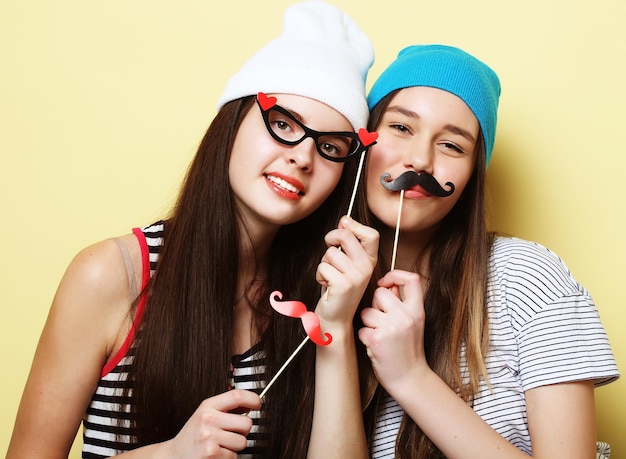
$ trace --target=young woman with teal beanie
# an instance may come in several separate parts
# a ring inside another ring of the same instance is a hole
[[[536,457],[595,458],[594,386],[610,382],[620,375],[593,300],[553,252],[535,243],[488,232],[485,214],[486,169],[494,149],[500,82],[492,68],[457,47],[426,45],[405,48],[374,84],[368,97],[371,112],[369,129],[378,131],[378,142],[369,152],[361,190],[364,195],[358,218],[380,231],[379,267],[363,303],[358,336],[364,347],[362,375],[366,430],[372,458],[441,458]],[[406,171],[413,181],[395,186]]]

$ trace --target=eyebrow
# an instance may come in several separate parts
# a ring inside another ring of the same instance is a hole
[[[460,135],[473,143],[477,142],[473,135],[469,132],[455,125],[451,124],[446,124],[443,129],[452,133]],[[420,118],[419,114],[413,111],[397,105],[387,107],[387,111],[399,113],[409,118],[419,119]]]
[[[304,124],[302,117],[298,112],[296,112],[289,108],[281,105],[276,105],[279,107],[283,109],[288,112],[291,116],[299,121]]]
[[[410,118],[420,118],[418,114],[415,112],[411,110],[409,110],[400,106],[395,105],[393,106],[389,106],[386,111],[396,112]]]
[[[465,138],[471,142],[475,144],[476,140],[472,134],[465,130],[455,125],[449,124],[445,126],[444,125],[444,129],[450,132],[460,135]]]

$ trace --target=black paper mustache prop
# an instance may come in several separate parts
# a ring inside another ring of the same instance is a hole
[[[446,182],[445,186],[449,188],[448,190],[444,189],[433,176],[427,173],[423,172],[420,174],[410,170],[391,180],[391,174],[385,172],[380,178],[381,184],[387,189],[393,191],[401,191],[411,188],[416,185],[420,186],[429,194],[439,197],[445,197],[450,196],[456,188],[452,182]]]

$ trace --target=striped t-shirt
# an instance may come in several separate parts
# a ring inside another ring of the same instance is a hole
[[[483,382],[472,407],[493,429],[525,453],[532,454],[526,415],[524,391],[546,385],[592,379],[597,386],[616,380],[619,374],[606,334],[593,301],[586,289],[575,280],[563,262],[554,253],[538,244],[514,238],[498,237],[495,241],[490,255],[487,298],[489,319],[490,347],[486,359],[487,373],[492,386],[491,391]],[[404,411],[389,395],[385,394],[379,406],[372,442],[371,453],[374,459],[395,458],[395,441]],[[467,373],[464,363],[461,368]]]
[[[122,396],[127,386],[127,376],[139,338],[141,318],[146,305],[146,301],[143,296],[138,305],[133,327],[121,348],[103,369],[96,391],[93,395],[83,420],[83,459],[98,459],[110,457],[132,449],[131,441],[132,435],[131,427],[130,398]],[[264,361],[260,346],[256,345],[242,355],[233,356],[231,360],[232,366],[229,376],[231,388],[251,390],[260,393],[264,386]],[[147,227],[133,230],[139,241],[142,255],[142,288],[146,286],[149,279],[154,273],[159,253],[163,243],[163,224],[159,222]],[[253,411],[248,414],[253,419],[253,426],[248,437],[248,447],[237,456],[240,458],[250,458],[257,450],[255,444],[260,438],[259,411]]]

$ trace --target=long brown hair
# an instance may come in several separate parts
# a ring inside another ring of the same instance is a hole
[[[133,424],[138,447],[173,438],[205,398],[227,391],[231,356],[230,347],[237,282],[240,240],[249,237],[239,218],[228,179],[228,167],[231,149],[241,121],[254,104],[254,97],[248,97],[226,104],[218,113],[209,127],[190,166],[177,202],[169,219],[165,221],[164,243],[154,275],[147,288],[148,302],[142,322],[140,339],[129,375],[133,385],[132,392],[135,420]],[[337,225],[352,185],[346,176],[354,176],[355,164],[346,164],[338,186],[320,208],[302,221],[280,228],[271,248],[267,281],[260,289],[247,289],[246,297],[255,312],[254,322],[265,356],[265,376],[268,381],[305,336],[299,321],[274,314],[268,303],[269,291],[279,289],[288,297],[295,298],[314,308],[319,296],[319,287],[315,281],[315,270],[325,250],[323,235]],[[305,457],[311,426],[314,389],[314,344],[305,348],[281,376],[279,390],[269,391],[264,401],[262,416],[268,439],[263,457]]]
[[[473,174],[458,202],[440,223],[436,234],[429,244],[427,289],[424,301],[426,316],[424,343],[427,361],[433,370],[466,402],[471,403],[478,390],[481,380],[486,380],[485,358],[489,339],[487,310],[485,301],[488,257],[493,235],[487,231],[486,222],[485,195],[486,167],[483,143],[478,142],[476,154],[477,158]],[[441,453],[413,420],[405,414],[396,441],[396,457],[406,459],[440,458]],[[368,438],[372,439],[379,400],[383,393],[383,388],[373,382],[373,370],[362,346],[360,346],[361,377],[365,409],[364,417]],[[372,226],[380,228],[384,226],[367,208],[365,183],[363,179],[360,188],[361,197],[357,213],[362,220]],[[396,91],[389,94],[374,107],[370,117],[370,130],[375,130]],[[372,278],[373,282],[389,269],[388,262],[383,256],[379,256],[379,267]],[[375,286],[372,282],[363,302],[363,307],[370,304]],[[462,357],[467,366],[468,377],[463,377],[461,367]],[[415,253],[415,266],[420,266],[419,258],[422,254]],[[357,324],[357,329],[363,324]]]

